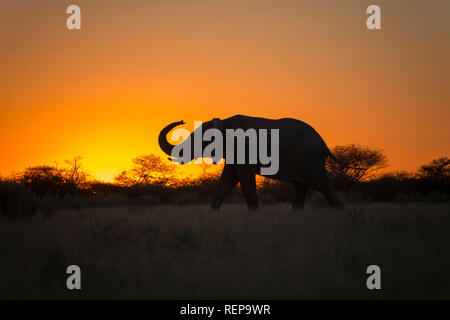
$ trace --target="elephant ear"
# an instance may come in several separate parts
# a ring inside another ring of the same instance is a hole
[[[218,118],[213,118],[212,121],[212,128],[214,128],[220,130],[222,133],[223,129],[223,120],[222,120]]]

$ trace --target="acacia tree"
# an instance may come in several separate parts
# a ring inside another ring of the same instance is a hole
[[[89,177],[89,174],[83,170],[81,161],[83,157],[77,156],[70,160],[65,160],[64,162],[68,167],[60,170],[66,182],[72,184],[78,188],[82,188],[85,187]]]
[[[151,154],[147,155],[143,155],[132,159],[133,165],[130,170],[124,171],[115,177],[114,178],[115,182],[121,185],[128,185],[141,184],[145,185],[152,184],[162,185],[169,184],[173,180],[177,170],[174,164],[168,163],[158,156]]]
[[[360,182],[369,180],[375,178],[378,174],[380,169],[387,167],[387,159],[381,150],[371,148],[353,144],[342,146],[336,146],[331,150],[334,155],[339,161],[340,163],[328,158],[327,165],[327,169],[332,179],[339,182],[337,184],[348,186]]]
[[[22,172],[16,179],[18,181],[31,188],[36,194],[41,195],[50,194],[62,196],[68,193],[76,193],[87,188],[88,173],[83,170],[81,164],[81,157],[76,157],[72,159],[64,161],[67,166],[61,168],[57,165],[53,166],[49,165],[42,165],[29,167]]]
[[[122,186],[130,186],[134,184],[135,182],[130,176],[128,171],[124,170],[119,174],[115,176],[114,177],[113,179],[115,184]]]
[[[25,186],[30,187],[33,192],[39,195],[44,195],[48,194],[57,195],[62,195],[65,193],[64,186],[65,182],[60,170],[59,171],[57,167],[45,165],[38,166],[30,167],[24,170],[19,179],[19,181],[25,185]]]
[[[423,165],[419,168],[419,176],[423,178],[438,180],[445,180],[450,178],[450,159],[447,157],[443,157],[436,159],[432,160],[429,164]]]

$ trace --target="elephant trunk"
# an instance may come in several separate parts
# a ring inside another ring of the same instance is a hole
[[[167,138],[167,134],[174,128],[179,125],[185,124],[184,123],[184,121],[178,121],[180,122],[175,122],[168,125],[160,132],[158,140],[160,148],[167,154],[170,156],[172,153],[172,151],[175,146],[168,142]]]

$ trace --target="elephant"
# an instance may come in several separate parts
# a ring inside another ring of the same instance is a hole
[[[211,204],[211,209],[218,210],[226,198],[239,182],[249,209],[258,209],[258,201],[256,187],[256,174],[262,175],[275,180],[291,182],[295,188],[295,199],[292,205],[292,209],[302,209],[305,203],[305,199],[309,188],[319,191],[333,208],[342,209],[343,205],[336,195],[332,188],[325,166],[326,161],[328,157],[338,162],[340,161],[333,155],[320,135],[308,124],[299,120],[291,118],[273,119],[240,115],[236,115],[222,120],[218,118],[205,122],[178,145],[171,144],[167,139],[167,134],[176,127],[184,123],[184,121],[175,122],[168,125],[160,132],[158,142],[162,151],[171,156],[169,160],[176,161],[173,157],[174,148],[183,144],[190,144],[191,154],[187,157],[190,161],[199,157],[194,153],[194,135],[197,130],[217,129],[226,137],[225,131],[229,129],[258,130],[262,129],[271,130],[278,129],[278,140],[279,168],[275,174],[267,175],[262,174],[261,163],[252,164],[248,163],[230,163],[226,160],[214,195]],[[224,147],[225,153],[228,146],[225,140]],[[203,140],[202,149],[207,146]],[[248,139],[246,145],[248,150]]]

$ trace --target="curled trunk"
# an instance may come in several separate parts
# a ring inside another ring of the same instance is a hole
[[[178,121],[180,122],[175,122],[168,125],[160,132],[158,140],[160,148],[167,154],[170,156],[172,152],[172,151],[175,146],[168,142],[167,138],[167,134],[174,128],[179,125],[184,124],[184,121]]]

